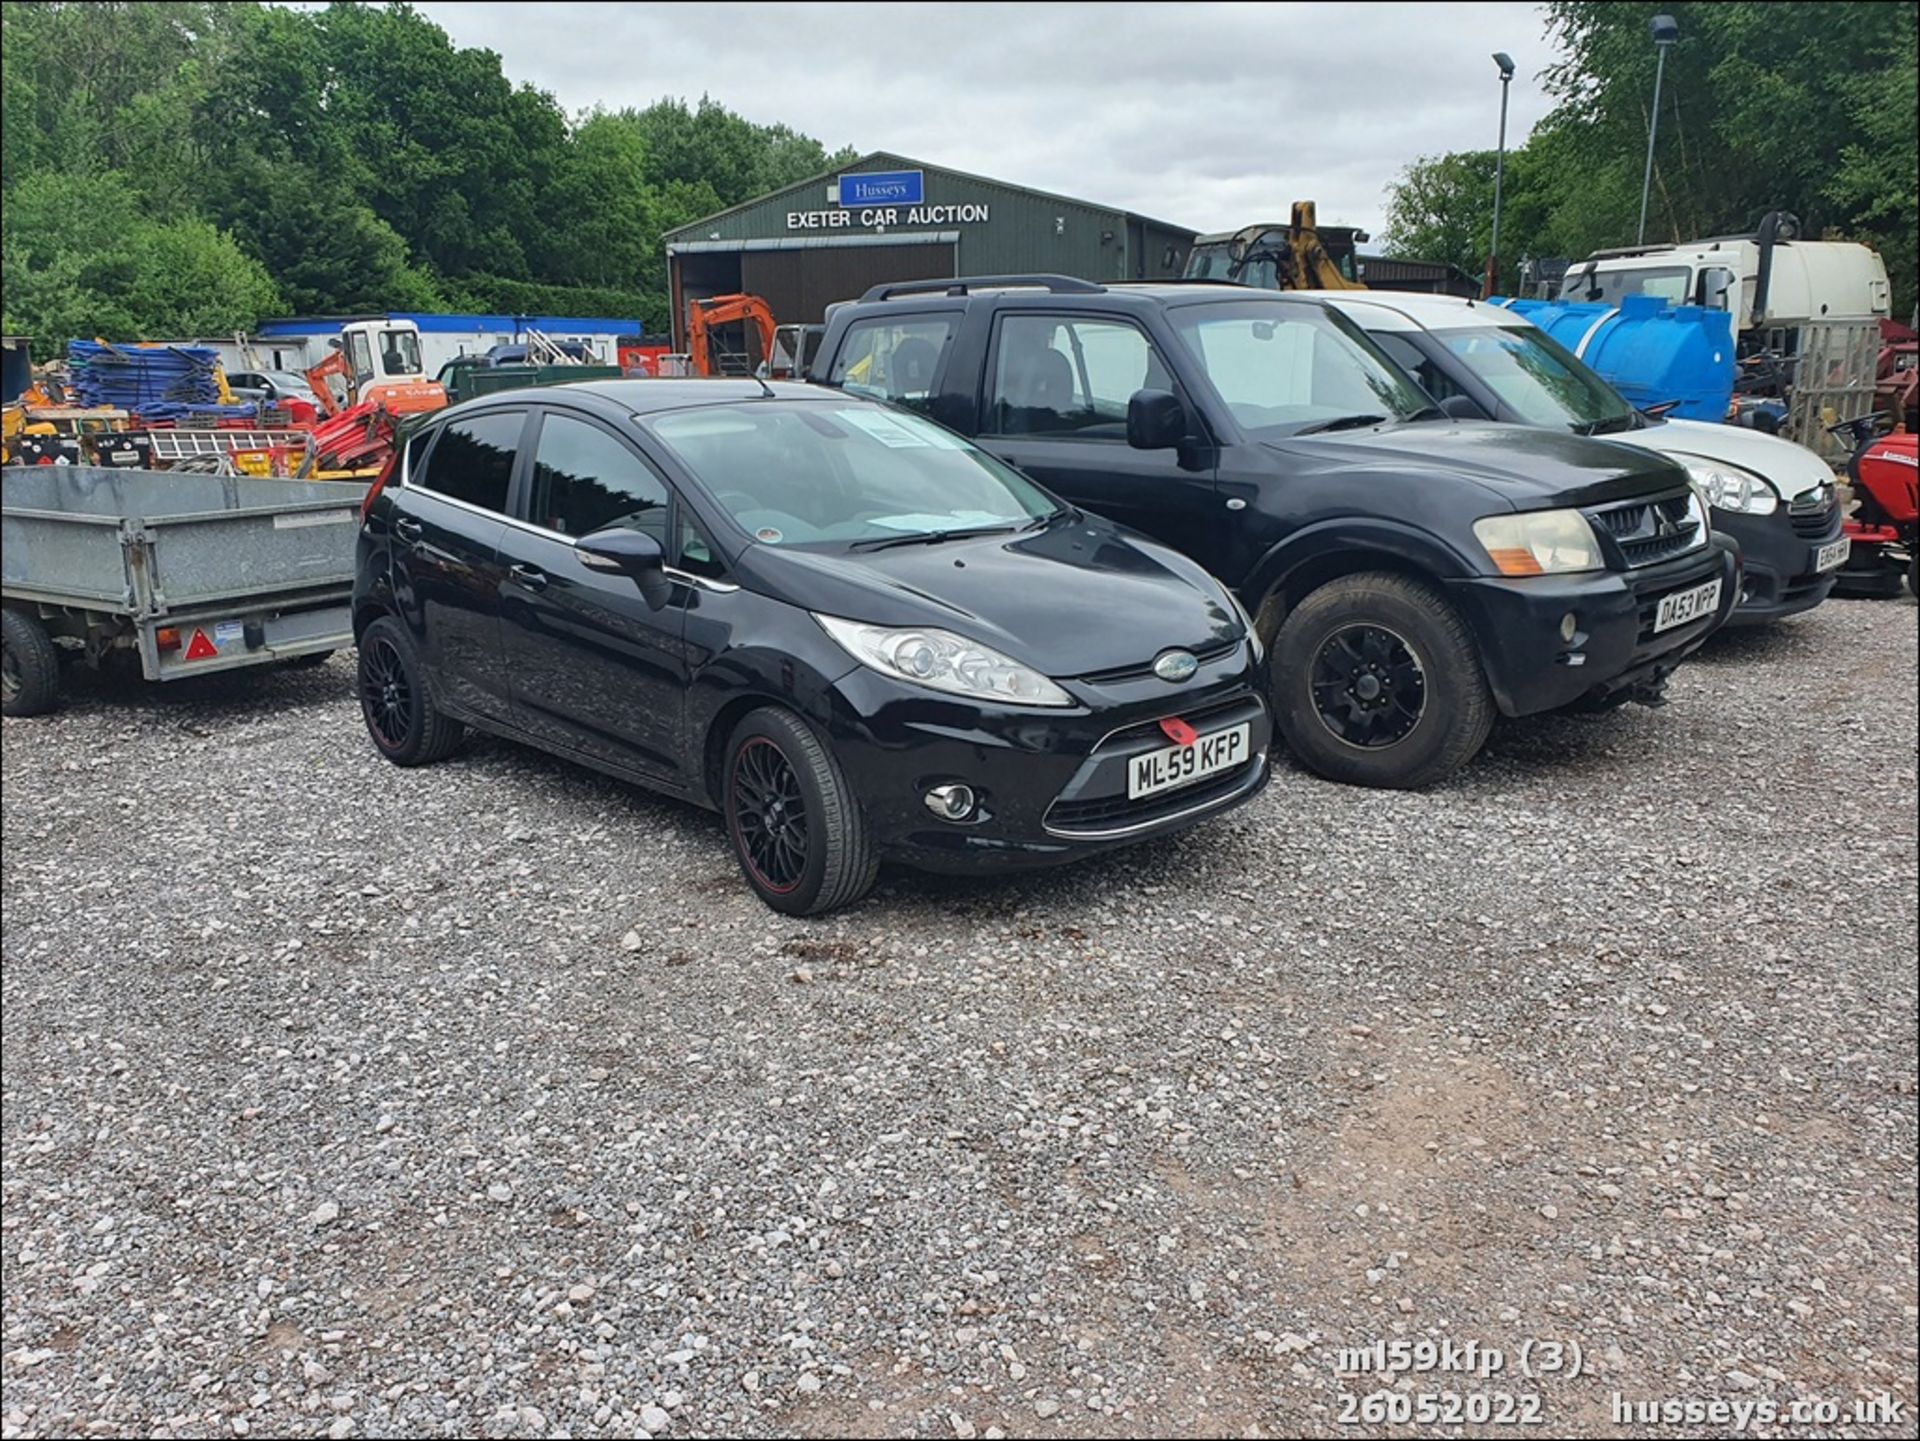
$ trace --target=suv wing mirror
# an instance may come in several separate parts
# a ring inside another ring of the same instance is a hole
[[[1170,390],[1142,389],[1133,393],[1128,402],[1126,434],[1129,445],[1134,449],[1151,450],[1177,447],[1187,438],[1188,420],[1184,404]]]
[[[672,583],[665,572],[665,556],[660,544],[654,537],[626,527],[610,527],[581,537],[573,543],[577,556],[583,567],[603,573],[624,575],[634,580],[649,608],[660,609],[671,596]]]

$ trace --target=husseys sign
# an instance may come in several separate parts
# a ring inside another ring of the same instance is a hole
[[[870,229],[902,225],[909,226],[962,223],[986,223],[989,219],[989,206],[985,203],[934,205],[924,203],[924,174],[920,170],[842,175],[828,193],[837,208],[787,212],[788,230]]]

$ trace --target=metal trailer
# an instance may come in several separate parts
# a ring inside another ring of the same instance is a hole
[[[268,479],[83,466],[41,466],[0,470],[0,600],[4,606],[4,713],[29,716],[53,707],[60,660],[97,666],[114,653],[135,651],[146,679],[163,681],[279,661],[315,662],[352,643],[351,602],[359,514],[365,483]]]

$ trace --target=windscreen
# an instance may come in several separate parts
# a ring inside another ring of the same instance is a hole
[[[1611,428],[1631,419],[1632,408],[1606,381],[1539,329],[1531,327],[1478,326],[1434,331],[1436,338],[1526,424],[1593,431]]]
[[[1296,434],[1344,422],[1406,420],[1432,408],[1428,401],[1357,328],[1316,304],[1233,301],[1174,308],[1169,313],[1172,323],[1236,421],[1255,436]]]
[[[1633,267],[1609,270],[1596,270],[1589,276],[1581,267],[1570,270],[1562,285],[1561,300],[1617,305],[1625,295],[1648,295],[1673,304],[1684,304],[1690,300],[1691,271],[1685,266]]]
[[[419,374],[422,368],[418,336],[411,330],[388,329],[381,333],[381,351],[382,371],[385,376],[400,376]]]
[[[761,400],[638,417],[752,537],[764,544],[839,549],[860,543],[954,531],[1017,530],[1034,524],[1060,509],[1052,498],[1006,466],[946,430],[916,416],[873,404]]]
[[[1184,274],[1187,279],[1230,279],[1231,261],[1229,242],[1222,241],[1194,245],[1189,254]]]

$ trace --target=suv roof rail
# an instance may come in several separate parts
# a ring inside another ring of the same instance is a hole
[[[948,278],[886,283],[873,286],[860,297],[862,302],[882,300],[909,294],[942,293],[953,296],[965,296],[977,289],[1039,288],[1051,293],[1084,294],[1104,293],[1105,287],[1099,284],[1059,274],[1027,274]]]

